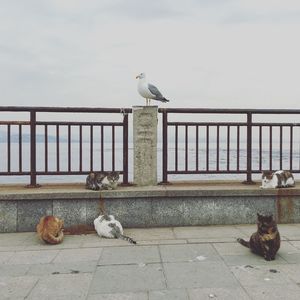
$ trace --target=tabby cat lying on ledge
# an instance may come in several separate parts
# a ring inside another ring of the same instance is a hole
[[[250,241],[245,241],[244,239],[238,238],[237,241],[244,246],[249,248],[254,253],[263,256],[267,261],[274,260],[276,254],[280,247],[280,235],[278,231],[276,223],[272,215],[268,216],[264,216],[257,213],[257,232],[253,233],[250,238]]]
[[[63,231],[63,226],[64,222],[58,218],[53,216],[43,216],[40,220],[40,221],[36,228],[37,230],[38,237],[46,243],[53,244],[57,244],[61,242],[62,242],[64,236]]]
[[[293,174],[289,171],[280,170],[275,172],[271,171],[263,171],[262,174],[262,184],[261,188],[267,189],[268,188],[276,188],[293,187],[295,186],[295,182]]]
[[[109,172],[93,172],[89,173],[86,179],[86,186],[85,184],[86,189],[95,190],[107,190],[116,189],[117,187],[118,182],[119,178],[119,172],[113,171]]]

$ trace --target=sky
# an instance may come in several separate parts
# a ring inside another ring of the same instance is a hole
[[[116,107],[131,107],[135,105],[142,105],[146,102],[137,92],[137,84],[136,75],[145,71],[149,82],[157,86],[164,96],[171,101],[166,104],[158,103],[160,107],[192,107],[247,108],[300,108],[300,2],[296,0],[184,0],[147,0],[0,0],[0,105]]]

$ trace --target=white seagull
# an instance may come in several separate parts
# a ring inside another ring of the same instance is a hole
[[[135,79],[139,79],[137,89],[140,95],[146,99],[146,106],[149,106],[150,104],[151,99],[157,100],[163,102],[169,102],[169,100],[163,97],[163,96],[160,92],[154,85],[150,84],[146,81],[146,77],[145,73],[142,73],[135,77],[137,78]]]

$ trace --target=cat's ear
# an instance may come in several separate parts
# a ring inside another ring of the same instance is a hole
[[[258,220],[261,220],[262,217],[264,217],[257,212],[257,216]]]

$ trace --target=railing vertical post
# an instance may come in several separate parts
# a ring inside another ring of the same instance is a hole
[[[247,176],[246,181],[242,182],[245,184],[255,184],[252,180],[252,114],[253,113],[249,112],[247,114]]]
[[[123,123],[123,185],[128,185],[128,114],[126,113],[124,114]]]
[[[162,139],[163,137],[162,143],[163,141],[162,148],[162,166],[163,170],[162,175],[162,184],[167,184],[168,182],[168,176],[167,172],[168,164],[168,117],[167,112],[165,109],[162,114]]]
[[[30,112],[30,184],[26,187],[35,188],[40,186],[36,183],[36,111],[32,110]]]

